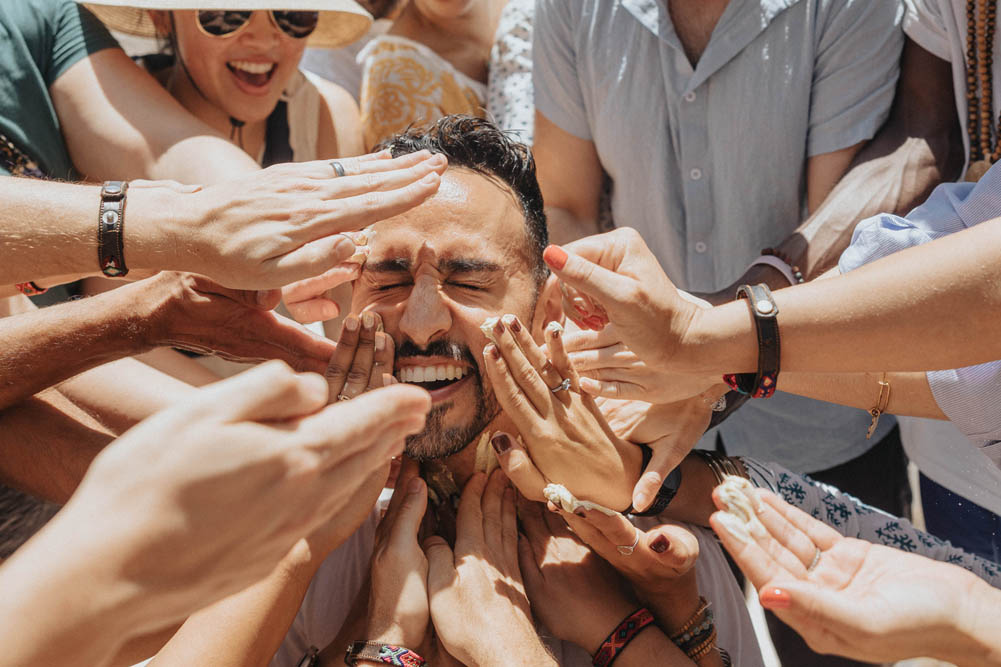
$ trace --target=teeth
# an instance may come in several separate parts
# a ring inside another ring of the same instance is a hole
[[[246,61],[233,61],[228,64],[233,68],[253,74],[265,74],[271,71],[274,67],[274,63],[258,63]]]
[[[397,378],[402,382],[407,383],[419,383],[461,379],[466,373],[464,368],[453,365],[443,365],[439,366],[430,366],[424,367],[410,366],[402,368],[397,374]]]

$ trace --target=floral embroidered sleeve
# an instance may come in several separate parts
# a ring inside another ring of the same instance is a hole
[[[805,475],[796,474],[774,463],[766,464],[743,456],[742,460],[753,485],[771,490],[786,501],[835,529],[843,535],[922,555],[939,561],[957,565],[970,571],[996,587],[1001,586],[1001,565],[969,553],[914,527],[908,520],[893,516],[863,503],[858,499],[835,488],[816,481]]]

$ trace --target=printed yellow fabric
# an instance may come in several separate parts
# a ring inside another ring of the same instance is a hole
[[[382,140],[404,130],[411,125],[423,125],[449,114],[466,114],[483,117],[485,112],[486,87],[455,69],[452,65],[423,45],[404,38],[385,35],[373,41],[358,55],[364,66],[360,105],[366,147],[371,148]]]

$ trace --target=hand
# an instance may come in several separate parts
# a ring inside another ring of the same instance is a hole
[[[814,650],[871,662],[892,662],[918,656],[934,656],[953,661],[944,649],[959,642],[958,624],[976,627],[976,620],[964,618],[965,598],[973,599],[983,582],[961,568],[857,539],[847,538],[765,490],[745,489],[744,493],[753,513],[722,511],[712,515],[711,522],[722,543],[759,592],[761,603],[803,636]],[[721,510],[727,509],[717,488],[713,498]],[[813,569],[809,569],[819,548],[820,556]],[[955,661],[964,664],[992,664],[988,663]]]
[[[522,502],[519,506],[519,514],[525,534],[519,541],[519,560],[534,615],[558,638],[575,643],[594,655],[605,639],[617,625],[638,607],[618,574],[568,530],[562,519],[554,513],[546,512],[540,503]]]
[[[719,384],[692,398],[671,404],[654,405],[637,401],[620,401],[600,400],[599,407],[613,431],[631,442],[648,444],[652,451],[651,459],[632,492],[633,507],[642,512],[649,507],[665,478],[686,456],[698,442],[708,427],[712,417],[712,402],[727,391],[726,385]]]
[[[330,360],[326,374],[332,398],[339,400],[349,400],[369,390],[397,383],[392,375],[395,349],[393,339],[382,331],[382,321],[377,313],[366,311],[359,316],[349,315],[345,320],[336,349]]]
[[[698,395],[719,381],[719,376],[701,377],[676,374],[668,375],[648,365],[623,342],[615,324],[610,324],[599,330],[586,330],[567,332],[564,343],[573,367],[580,375],[581,390],[593,396],[621,399],[632,399],[655,403],[671,403]]]
[[[535,631],[518,564],[518,540],[514,493],[500,471],[495,471],[489,480],[479,472],[467,482],[460,501],[454,554],[442,537],[434,536],[425,541],[424,546],[429,563],[428,588],[430,594],[431,614],[437,633],[447,652],[467,665],[508,665],[516,655],[520,664],[555,664],[546,652]]]
[[[351,257],[357,251],[354,242],[344,234],[405,212],[435,193],[448,162],[443,156],[421,151],[392,159],[387,152],[339,160],[347,175],[337,178],[329,161],[277,165],[230,182],[185,192],[167,186],[139,188],[129,193],[130,224],[148,227],[131,236],[127,232],[125,255],[136,268],[176,269],[204,274],[231,288],[272,289],[321,274]],[[162,215],[164,210],[176,212],[173,218]]]
[[[560,514],[576,535],[602,558],[629,580],[636,595],[654,614],[662,626],[669,630],[681,627],[695,612],[699,605],[699,593],[694,566],[699,554],[699,542],[691,532],[680,526],[671,524],[658,525],[647,531],[641,530],[623,515],[609,516],[599,511],[580,509],[575,513],[568,513],[549,503],[550,510]],[[617,547],[634,545],[634,550],[628,555],[621,552]]]
[[[331,341],[317,336],[294,322],[271,311],[278,304],[279,294],[275,290],[259,292],[224,288],[206,278],[192,274],[164,272],[154,277],[120,288],[122,298],[130,303],[130,310],[140,312],[142,336],[149,347],[175,347],[246,363],[278,359],[301,371],[323,372],[335,348]]]
[[[426,393],[414,387],[396,386],[365,394],[350,404],[326,406],[329,388],[319,375],[295,375],[283,364],[274,361],[195,392],[192,397],[136,426],[99,454],[60,517],[70,535],[79,536],[74,547],[90,553],[104,553],[105,567],[137,597],[136,630],[160,628],[251,584],[268,574],[295,542],[356,503],[360,486],[401,450],[405,436],[422,430],[430,402]]]
[[[408,459],[404,464],[388,509],[377,530],[371,568],[371,590],[366,628],[368,641],[397,645],[416,650],[424,640],[429,620],[429,608],[427,588],[428,562],[418,542],[418,532],[427,507],[427,487],[419,476],[419,465]]]
[[[680,295],[638,233],[631,228],[620,228],[608,233],[585,238],[564,247],[550,246],[544,253],[544,259],[560,280],[587,296],[615,326],[620,341],[655,371],[665,372],[671,369],[671,363],[692,321],[701,308]]]
[[[562,337],[558,327],[548,327],[546,333],[547,348],[552,358],[548,360],[520,322],[512,315],[505,315],[493,330],[497,344],[488,345],[484,350],[485,368],[497,399],[522,436],[529,456],[511,439],[494,438],[499,461],[512,480],[527,497],[541,501],[543,488],[548,481],[563,484],[577,497],[622,510],[629,507],[632,487],[639,478],[642,456],[639,448],[615,436],[608,427],[593,399],[575,390],[576,378],[562,346]],[[570,390],[555,392],[551,390],[561,384],[564,378],[570,379]]]
[[[297,321],[304,324],[315,322],[323,322],[340,316],[340,308],[337,302],[327,295],[330,290],[355,280],[360,276],[362,263],[350,261],[338,265],[317,276],[296,282],[282,288],[282,299],[290,315]]]

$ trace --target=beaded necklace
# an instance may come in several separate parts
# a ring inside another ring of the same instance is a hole
[[[968,131],[970,142],[970,165],[966,175],[966,181],[977,182],[994,163],[1001,159],[1001,141],[998,142],[993,124],[993,83],[992,79],[993,49],[995,39],[997,4],[996,0],[967,0],[967,17],[968,21],[966,78],[968,110]]]

